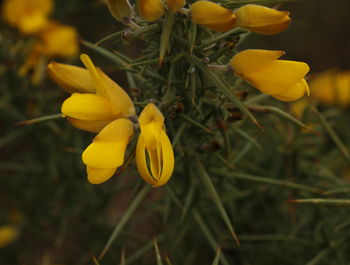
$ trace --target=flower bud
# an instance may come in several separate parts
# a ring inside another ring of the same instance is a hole
[[[235,10],[235,14],[237,19],[237,26],[257,33],[267,35],[271,35],[279,33],[285,30],[289,25],[291,21],[289,16],[289,12],[280,11],[262,6],[250,4],[241,7]]]
[[[154,21],[160,18],[164,13],[164,7],[161,0],[138,0],[137,3],[137,5],[138,11],[141,17],[147,21]]]
[[[185,0],[167,0],[166,2],[169,9],[173,12],[177,12],[180,8],[184,6],[185,2]]]
[[[306,63],[293,61],[281,60],[277,59],[285,53],[282,51],[274,51],[249,49],[236,54],[230,61],[230,65],[236,74],[249,83],[264,93],[272,96],[281,101],[294,101],[302,97],[307,92],[309,92],[308,85],[303,77],[309,72],[309,67]]]
[[[223,7],[218,4],[212,2],[206,1],[196,1],[190,8],[190,13],[192,22],[206,27],[213,31],[224,32],[234,28],[235,24],[236,17],[232,11]]]

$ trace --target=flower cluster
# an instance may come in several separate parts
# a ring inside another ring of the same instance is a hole
[[[285,53],[281,51],[257,50],[248,50],[239,53],[231,59],[229,65],[237,75],[262,92],[282,101],[294,101],[309,93],[308,85],[304,78],[310,69],[306,63],[293,61],[281,60],[276,60]],[[224,7],[219,4],[204,0],[200,0],[192,4],[189,9],[188,15],[192,22],[217,32],[225,32],[238,27],[253,32],[266,35],[271,35],[279,33],[287,29],[292,20],[289,16],[289,12],[281,11],[266,7],[252,4],[248,4],[240,7],[235,10],[231,10]],[[168,0],[164,3],[160,0],[138,0],[138,10],[141,17],[148,21],[153,21],[163,16],[166,9],[170,9],[172,12],[183,11],[184,1],[172,1]]]
[[[20,75],[24,75],[34,68],[33,83],[38,83],[40,79],[38,71],[40,67],[39,64],[43,57],[68,57],[78,54],[78,35],[76,29],[71,26],[60,24],[59,22],[49,19],[49,17],[53,9],[53,4],[52,0],[5,0],[2,7],[2,15],[5,21],[10,25],[17,28],[21,34],[33,36],[35,40],[32,50],[25,63],[20,70]]]
[[[123,165],[127,146],[135,132],[135,128],[140,127],[140,134],[137,142],[136,153],[136,164],[141,176],[154,187],[162,186],[170,179],[174,166],[174,156],[172,146],[165,130],[164,117],[154,104],[150,103],[143,109],[138,119],[137,118],[133,102],[124,90],[100,69],[95,67],[91,60],[86,54],[82,54],[81,59],[86,68],[51,62],[48,67],[51,78],[65,90],[73,93],[63,104],[61,110],[71,124],[77,128],[98,134],[82,154],[82,159],[87,167],[88,179],[90,183],[97,184],[104,182],[114,175],[117,169]]]

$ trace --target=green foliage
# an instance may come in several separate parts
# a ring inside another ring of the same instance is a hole
[[[255,265],[288,264],[347,264],[349,259],[348,205],[350,200],[349,159],[350,133],[348,129],[348,110],[319,106],[309,106],[300,121],[290,113],[288,105],[262,95],[230,73],[224,73],[208,68],[208,64],[225,64],[240,48],[241,42],[249,33],[236,29],[224,34],[210,32],[177,14],[170,23],[167,17],[153,23],[135,21],[143,27],[135,31],[122,29],[92,44],[92,39],[81,41],[85,49],[102,63],[97,64],[113,74],[118,69],[114,79],[128,91],[139,110],[150,101],[157,103],[165,116],[167,131],[171,139],[176,157],[175,171],[171,180],[165,187],[151,190],[140,178],[133,162],[106,183],[94,186],[87,182],[85,170],[81,160],[81,152],[91,141],[92,135],[75,129],[62,118],[18,126],[17,122],[60,113],[60,103],[67,97],[51,81],[45,80],[38,86],[32,85],[28,77],[20,78],[17,73],[25,57],[21,48],[24,44],[8,26],[0,29],[0,111],[0,172],[2,183],[0,187],[0,224],[6,224],[13,209],[23,214],[18,241],[0,249],[1,264],[118,264],[217,264],[250,264]],[[76,8],[82,7],[85,2],[76,0]],[[248,1],[261,4],[274,1]],[[159,54],[164,55],[163,63],[159,63]],[[163,34],[171,26],[171,34]],[[133,150],[129,148],[128,154],[131,159]],[[224,1],[227,6],[237,5]]]

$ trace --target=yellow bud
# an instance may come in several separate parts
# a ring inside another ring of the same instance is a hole
[[[293,61],[282,60],[278,60],[279,57],[285,53],[281,51],[274,51],[249,49],[236,54],[230,61],[230,65],[236,74],[249,83],[264,93],[272,96],[281,101],[294,101],[302,97],[305,93],[309,91],[308,86],[304,78],[309,71],[309,67],[306,63]]]
[[[119,21],[123,22],[123,19],[128,18],[131,16],[131,8],[129,2],[126,0],[107,0],[107,2],[108,8],[113,17]]]
[[[280,11],[262,6],[250,4],[241,7],[235,10],[235,14],[237,19],[237,26],[254,32],[267,35],[271,35],[279,33],[285,30],[289,25],[291,21],[289,16],[289,12]]]
[[[234,13],[230,10],[223,7],[218,4],[212,2],[206,1],[196,1],[190,8],[190,14],[192,22],[206,27],[213,31],[224,32],[234,28],[236,18]]]
[[[154,21],[160,18],[164,13],[164,8],[163,4],[161,0],[137,0],[137,5],[138,11],[141,17],[147,21]]]
[[[167,0],[166,2],[169,9],[173,12],[177,12],[180,8],[184,6],[185,2],[185,0]]]
[[[320,102],[325,104],[336,105],[343,107],[350,106],[350,70],[339,72],[333,69],[326,71],[315,76],[310,82],[310,89],[312,93],[312,98]]]

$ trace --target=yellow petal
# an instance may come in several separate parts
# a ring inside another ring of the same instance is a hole
[[[266,94],[273,95],[281,94],[282,93],[296,84],[303,79],[306,74],[309,70],[308,64],[302,62],[279,60],[277,60],[272,63],[257,71],[251,72],[244,74],[243,72],[242,77],[245,79],[255,87],[261,91]]]
[[[67,57],[75,55],[79,51],[78,40],[78,36],[77,32],[74,27],[69,26],[60,24],[56,22],[50,22],[44,29],[44,30],[40,32],[39,36],[41,43],[41,49],[44,54],[48,56],[56,56]]]
[[[297,84],[279,94],[276,94],[272,96],[276,98],[276,99],[287,102],[297,100],[304,96],[304,95],[308,90],[308,85],[304,78],[302,80],[296,83]]]
[[[141,113],[139,117],[139,121],[141,132],[143,135],[146,145],[149,150],[153,150],[156,149],[160,138],[160,136],[164,122],[164,117],[162,114],[155,105],[151,103],[146,106]]]
[[[141,17],[147,21],[154,21],[160,18],[164,13],[164,8],[162,3],[161,0],[138,0],[137,3],[137,5],[138,11]]]
[[[21,32],[25,34],[31,34],[36,33],[45,27],[45,26],[48,22],[47,17],[43,14],[39,12],[34,12],[36,13],[29,14],[25,16],[21,19],[18,22],[18,27]]]
[[[284,12],[262,6],[250,4],[241,7],[235,10],[235,12],[237,19],[237,25],[243,28],[257,33],[269,35],[276,34],[281,32],[285,30],[289,25],[291,21],[289,16],[289,12]]]
[[[152,186],[154,187],[158,187],[162,186],[167,183],[171,176],[173,172],[175,160],[174,159],[174,155],[172,146],[170,141],[168,137],[164,131],[163,130],[161,136],[160,140],[161,144],[162,162],[162,172],[160,177],[156,184]]]
[[[124,157],[127,145],[130,139],[133,134],[133,125],[130,120],[124,119],[119,119],[114,121],[109,124],[96,136],[94,140],[85,150],[82,155],[82,159],[85,164],[91,167],[102,169],[106,169],[117,168],[121,166],[124,162]]]
[[[173,12],[177,12],[180,8],[184,6],[185,2],[185,0],[167,0],[166,2],[169,9]]]
[[[103,72],[101,69],[95,67],[89,56],[85,54],[81,54],[81,59],[83,63],[86,67],[90,73],[90,75],[94,82],[96,87],[96,93],[103,96],[109,100],[112,104],[115,112],[122,113],[126,117],[130,116],[135,114],[134,106],[132,101],[125,91],[105,74]]]
[[[0,248],[3,247],[4,247],[13,242],[18,236],[18,228],[12,225],[3,225],[1,226],[0,227]]]
[[[88,181],[92,184],[100,184],[106,181],[112,177],[117,169],[118,168],[105,169],[101,169],[88,166],[87,167]]]
[[[22,33],[29,34],[36,33],[40,30],[46,25],[47,19],[53,8],[53,4],[52,0],[5,0],[2,7],[2,14],[5,21],[11,25],[17,27]]]
[[[67,120],[75,127],[82,130],[90,132],[97,133],[101,131],[106,125],[112,122],[112,120],[107,120],[93,121],[95,120],[89,121],[76,119],[68,117],[67,116]]]
[[[339,105],[344,107],[350,105],[350,71],[337,72],[336,70],[332,69],[319,74],[314,77],[310,82],[311,97],[317,100],[322,103],[327,104]]]
[[[160,177],[161,171],[161,147],[160,145],[155,149],[151,150],[146,147],[148,156],[149,157],[150,165],[152,176],[156,181],[158,181]]]
[[[133,124],[129,119],[120,118],[108,124],[94,139],[94,141],[108,142],[115,141],[128,141],[129,139],[133,134],[134,129]]]
[[[63,89],[71,93],[75,92],[84,93],[95,93],[95,88],[94,83],[90,76],[89,72],[83,68],[71,65],[58,63],[52,61],[48,66],[48,73],[52,80],[56,83]]]
[[[282,51],[267,50],[253,49],[249,49],[241,52],[232,57],[229,63],[233,69],[238,75],[243,74],[261,69],[267,66],[272,63],[285,53]]]
[[[146,144],[142,135],[141,133],[140,135],[137,142],[136,153],[136,162],[137,168],[140,174],[144,180],[148,183],[152,185],[156,184],[156,180],[153,178],[149,172],[146,159]]]
[[[227,31],[231,29],[235,26],[235,21],[236,19],[234,13],[230,10],[223,7],[218,4],[212,2],[206,1],[198,1],[191,5],[190,10],[190,14],[192,22],[198,24],[202,25],[212,30],[216,31],[223,32]]]
[[[126,117],[133,115],[135,115],[135,110],[134,105],[131,99],[125,91],[116,83],[105,74],[101,69],[97,68],[97,71],[101,80],[104,85],[105,89],[105,93],[108,98],[113,105],[114,105],[115,109],[119,111]]]
[[[118,117],[118,113],[114,113],[113,107],[109,101],[103,97],[95,94],[82,94],[74,93],[67,99],[63,102],[61,110],[63,114],[69,117],[82,120],[112,120]]]
[[[87,165],[92,167],[104,169],[120,167],[124,162],[124,157],[127,144],[127,141],[107,142],[97,142],[95,141],[88,146],[83,153],[82,158],[83,162]]]

